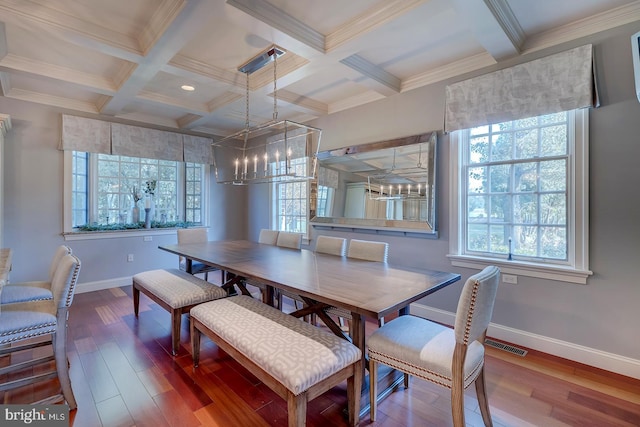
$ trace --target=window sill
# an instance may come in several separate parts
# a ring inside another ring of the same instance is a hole
[[[119,238],[141,237],[164,235],[176,235],[177,229],[179,228],[153,228],[149,229],[142,229],[106,231],[82,231],[66,232],[62,233],[65,241],[93,240]],[[188,227],[191,228],[204,228],[202,227]]]
[[[453,266],[476,269],[482,269],[488,265],[494,265],[500,268],[502,273],[519,275],[522,276],[580,284],[587,284],[587,278],[593,274],[593,271],[577,269],[569,266],[551,265],[544,265],[518,261],[512,261],[486,258],[457,255],[448,255]]]

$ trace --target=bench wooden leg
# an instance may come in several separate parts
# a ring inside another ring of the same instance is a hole
[[[175,357],[177,355],[179,347],[180,334],[181,326],[181,317],[182,313],[180,309],[171,309],[171,319],[172,329],[171,333],[172,349],[172,353]]]
[[[304,392],[296,396],[292,393],[288,393],[288,427],[304,427],[306,424],[307,400],[307,394],[308,393]]]
[[[140,290],[133,283],[132,289],[133,297],[134,311],[135,317],[138,317],[139,311]]]
[[[362,359],[354,364],[354,375],[347,379],[348,416],[350,426],[358,426],[359,424],[360,403],[363,378]]]
[[[191,328],[190,326],[191,333],[191,339],[192,355],[194,367],[198,367],[199,363],[200,350],[201,336],[201,332],[195,325],[196,321],[193,319],[191,319]]]

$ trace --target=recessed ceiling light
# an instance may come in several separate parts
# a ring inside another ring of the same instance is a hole
[[[181,86],[181,88],[185,91],[194,91],[195,89],[195,87],[190,85],[185,85],[187,84]]]

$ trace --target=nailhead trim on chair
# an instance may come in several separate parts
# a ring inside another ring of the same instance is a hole
[[[470,331],[476,304],[477,295],[480,284],[479,280],[476,280],[473,287],[470,304],[469,311],[467,316],[467,320],[465,326],[465,331],[463,343],[468,346],[469,340]]]

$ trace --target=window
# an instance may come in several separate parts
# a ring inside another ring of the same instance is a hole
[[[318,185],[317,208],[317,213],[316,213],[318,217],[330,217],[332,210],[334,193],[334,189],[330,187],[322,185]]]
[[[451,252],[454,265],[466,266],[496,263],[514,273],[584,283],[588,274],[587,267],[588,147],[587,126],[588,111],[577,110],[495,124],[490,124],[452,133],[452,159],[460,161],[452,170],[452,183],[457,183],[457,197],[452,195],[452,224],[458,224],[452,234]]]
[[[295,232],[307,234],[308,216],[308,193],[309,183],[306,181],[280,181],[274,183],[274,214],[275,230],[282,231]],[[295,173],[304,177],[306,173],[308,158],[306,157],[296,158],[291,160],[291,167],[295,169]]]
[[[149,184],[153,189],[153,220],[158,227],[162,224],[168,226],[184,221],[199,225],[203,223],[205,205],[203,186],[207,166],[200,164],[102,154],[97,154],[72,151],[71,156],[71,214],[70,228],[75,229],[86,225],[107,226],[119,225],[125,228],[136,228],[131,225],[144,220],[145,201],[140,201],[136,204],[142,213],[136,218],[134,209],[134,192],[143,198]]]

